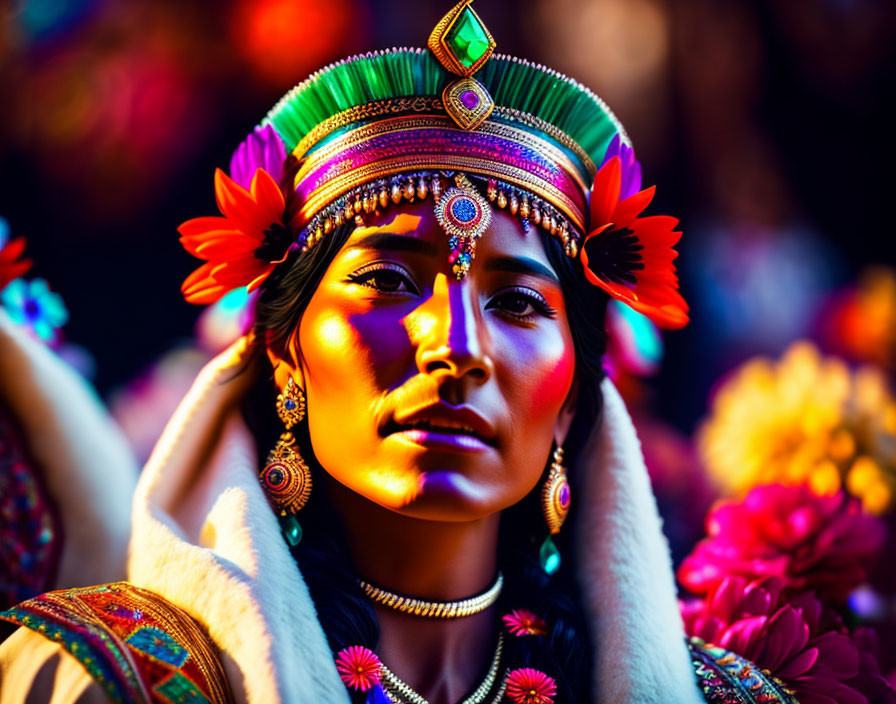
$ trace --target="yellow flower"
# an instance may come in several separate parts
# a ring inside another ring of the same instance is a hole
[[[807,484],[818,493],[831,494],[842,488],[859,497],[867,510],[880,514],[892,507],[896,491],[896,403],[882,374],[874,369],[863,369],[853,373],[840,359],[823,357],[811,343],[802,342],[792,345],[779,361],[759,358],[748,361],[725,382],[714,398],[710,415],[698,432],[698,448],[714,480],[727,492],[741,496],[754,486],[772,483]]]

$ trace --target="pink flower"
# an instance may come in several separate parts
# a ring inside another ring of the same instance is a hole
[[[743,500],[721,502],[709,514],[706,522],[708,535],[683,562],[677,574],[681,583],[693,593],[706,594],[728,576],[742,576],[752,580],[772,576],[782,578],[789,593],[813,589],[822,600],[845,601],[851,591],[866,578],[865,565],[882,545],[884,530],[880,521],[862,512],[859,501],[840,493],[830,496],[818,496],[805,487],[786,487],[773,485],[754,488]]]
[[[506,696],[515,704],[553,704],[556,691],[556,684],[554,679],[539,670],[528,668],[512,670],[507,677]]]
[[[761,669],[767,670],[793,691],[800,704],[864,704],[896,701],[896,694],[881,677],[877,663],[863,645],[864,634],[851,635],[833,611],[825,608],[812,594],[804,593],[788,601],[783,598],[785,582],[774,578],[753,582],[741,577],[726,577],[712,589],[705,599],[682,604],[682,614],[687,634],[731,651],[750,660]]]
[[[335,657],[336,667],[344,684],[348,687],[363,692],[368,691],[380,683],[382,674],[382,665],[377,655],[367,648],[360,646],[351,646],[340,651]]]
[[[546,635],[546,625],[544,621],[532,612],[524,609],[518,609],[502,617],[504,623],[510,633],[515,636],[538,635]]]

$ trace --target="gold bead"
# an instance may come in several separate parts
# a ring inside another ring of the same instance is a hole
[[[530,215],[530,209],[528,197],[525,193],[522,196],[522,200],[520,206],[520,214],[523,219],[528,219]]]
[[[428,188],[425,178],[421,177],[418,182],[416,194],[419,199],[424,200],[427,196],[428,192]]]
[[[511,193],[509,201],[510,211],[512,215],[517,215],[519,208],[519,200],[515,191]]]
[[[343,216],[346,221],[352,218],[355,212],[353,206],[351,202],[347,202],[344,208]]]
[[[567,255],[571,258],[575,258],[578,253],[578,242],[575,240],[570,240],[565,249]]]
[[[410,201],[414,200],[416,194],[416,190],[412,179],[403,187],[403,194],[406,200]]]
[[[506,195],[503,190],[499,190],[497,197],[497,204],[500,209],[505,209],[508,203]]]
[[[489,201],[494,201],[497,196],[497,188],[496,183],[494,179],[489,179],[487,186],[487,197]]]
[[[338,209],[334,217],[334,225],[337,227],[341,226],[344,222],[343,217],[343,213],[341,209]]]
[[[402,196],[402,189],[399,183],[392,183],[391,192],[391,199],[393,203],[397,204],[401,202]]]
[[[442,188],[441,181],[438,175],[434,175],[432,179],[431,189],[434,199],[438,200],[440,197],[442,192]]]
[[[532,220],[535,225],[540,225],[542,217],[541,211],[536,204],[532,210]]]
[[[327,234],[331,232],[333,228],[333,223],[330,218],[327,218],[324,222],[323,230]]]
[[[362,202],[360,194],[356,195],[353,207],[355,214],[359,214],[363,208]]]
[[[380,190],[379,197],[379,203],[381,208],[386,208],[389,202],[389,198],[388,191],[385,186]]]
[[[354,220],[356,227],[360,227],[364,226],[365,222],[363,216],[360,214],[354,216]]]
[[[559,231],[559,225],[553,213],[550,218],[550,227],[549,227],[551,235],[556,235]]]

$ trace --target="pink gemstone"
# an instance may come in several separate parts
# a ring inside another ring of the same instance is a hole
[[[567,484],[563,484],[561,488],[559,497],[560,503],[564,508],[569,506],[570,498],[569,486]]]
[[[479,96],[473,90],[466,90],[460,96],[460,101],[466,108],[471,110],[477,107],[480,101]]]

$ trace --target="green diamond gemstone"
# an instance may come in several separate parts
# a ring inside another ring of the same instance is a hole
[[[447,45],[461,64],[468,68],[474,64],[485,55],[489,47],[489,40],[485,28],[471,9],[467,7],[455,22],[445,40]]]
[[[553,575],[559,569],[561,562],[561,556],[559,551],[549,535],[542,545],[539,551],[539,556],[541,567],[548,575]]]
[[[290,515],[281,520],[281,528],[285,538],[289,545],[294,547],[298,545],[302,539],[303,533],[301,526],[295,516]]]

